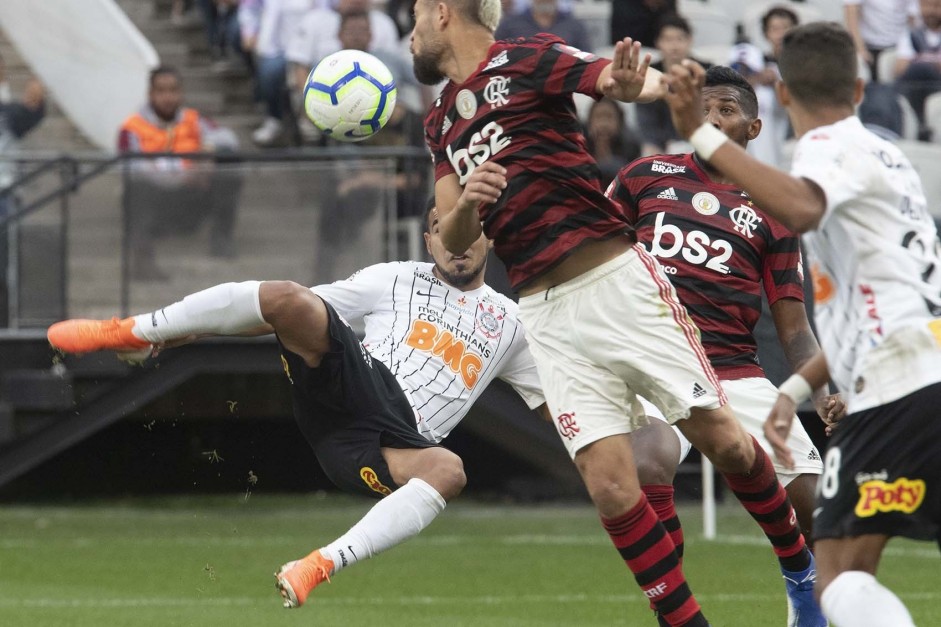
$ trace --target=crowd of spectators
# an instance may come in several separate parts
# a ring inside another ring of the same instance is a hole
[[[400,86],[399,96],[409,114],[422,115],[436,94],[413,81],[407,40],[412,27],[411,0],[179,0],[173,4],[174,21],[190,6],[203,22],[215,67],[228,72],[236,66],[253,75],[255,97],[263,111],[251,139],[259,147],[326,142],[301,113],[300,92],[307,73],[320,59],[344,47],[340,32],[345,15],[368,15],[368,50],[386,62]],[[941,90],[941,0],[843,0],[845,23],[853,35],[872,87],[867,90],[875,115],[891,133],[901,135],[900,106],[909,103],[918,120],[917,138],[931,141],[933,123],[926,117],[925,102],[929,95]],[[649,46],[657,58],[654,67],[665,69],[686,56],[696,57],[695,16],[685,17],[677,0],[628,0],[610,3],[610,39],[603,40],[578,17],[577,4],[586,0],[503,0],[505,16],[496,33],[498,38],[510,38],[542,32],[557,34],[572,46],[590,52],[607,51],[614,42],[628,35]],[[782,160],[781,147],[790,135],[790,126],[773,92],[778,77],[775,59],[783,33],[800,21],[793,1],[770,7],[761,18],[762,38],[752,42],[743,37],[728,42],[728,56],[711,50],[698,61],[731,65],[750,80],[758,92],[764,131],[750,148],[759,158],[778,165]],[[681,149],[664,106],[654,104],[628,109],[625,131],[641,138],[643,154]],[[881,76],[879,59],[882,54],[894,55],[894,65],[883,63]],[[905,102],[894,102],[895,96],[904,96]]]

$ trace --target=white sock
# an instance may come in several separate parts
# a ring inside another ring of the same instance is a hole
[[[260,281],[221,284],[187,296],[182,300],[151,313],[134,316],[135,324],[131,332],[141,339],[155,343],[201,334],[232,335],[257,327],[265,322],[261,313],[259,298]]]
[[[320,550],[327,557],[334,562],[334,572],[368,558],[407,540],[416,535],[432,522],[434,518],[444,510],[447,501],[434,489],[422,479],[414,478],[374,505],[361,520],[354,525],[348,532]]]
[[[837,576],[822,593],[821,604],[824,615],[837,627],[914,627],[914,623],[907,609],[897,596],[887,588],[881,585],[871,574],[860,571],[846,571]]]

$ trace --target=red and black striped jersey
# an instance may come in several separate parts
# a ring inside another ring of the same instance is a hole
[[[761,313],[762,285],[770,303],[786,297],[803,300],[803,275],[798,236],[753,205],[746,194],[736,187],[713,182],[693,154],[679,155],[658,155],[637,160],[622,169],[606,193],[619,204],[628,221],[634,225],[638,239],[661,263],[676,289],[680,299],[701,331],[703,346],[721,379],[734,379],[764,375],[758,363],[757,346],[753,331]]]
[[[632,232],[615,205],[604,195],[598,167],[588,152],[572,96],[574,92],[595,96],[598,77],[609,61],[573,48],[554,36],[542,34],[535,37],[495,42],[481,65],[463,84],[447,83],[425,119],[425,136],[434,160],[436,180],[455,173],[463,186],[476,167],[490,159],[506,168],[508,186],[497,203],[481,207],[480,215],[486,235],[494,240],[496,253],[506,265],[511,282],[516,288],[555,266],[583,242]]]

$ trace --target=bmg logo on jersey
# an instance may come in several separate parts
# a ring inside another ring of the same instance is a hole
[[[436,325],[424,320],[414,320],[405,342],[406,345],[415,349],[430,353],[441,358],[449,369],[453,372],[460,375],[461,380],[467,389],[472,389],[477,383],[483,363],[481,356],[469,351],[467,345],[448,331],[439,329]]]
[[[512,138],[503,136],[504,130],[502,126],[495,122],[490,122],[482,128],[480,132],[473,133],[467,147],[455,150],[449,144],[446,148],[447,155],[459,179],[460,184],[464,185],[474,169],[510,145]]]
[[[699,230],[693,230],[684,235],[679,227],[665,223],[665,212],[659,212],[656,218],[654,235],[650,248],[650,253],[654,256],[660,258],[671,258],[679,255],[691,264],[702,265],[721,274],[730,274],[730,268],[726,263],[731,257],[733,253],[732,244],[722,239],[711,240],[707,234]]]

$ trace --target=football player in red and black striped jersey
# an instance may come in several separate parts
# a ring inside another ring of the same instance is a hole
[[[638,245],[632,229],[602,189],[598,169],[585,147],[572,96],[575,92],[627,101],[653,100],[666,94],[658,72],[648,70],[650,57],[640,55],[640,44],[627,39],[616,44],[613,60],[597,58],[550,36],[495,42],[493,33],[500,19],[500,0],[417,0],[411,46],[417,79],[431,85],[449,79],[426,117],[426,139],[435,162],[435,191],[442,241],[450,251],[463,250],[484,231],[492,241],[520,295],[520,312],[556,427],[582,476],[610,536],[664,625],[708,625],[686,582],[674,546],[639,487],[629,433],[645,421],[636,393],[650,400],[713,462],[767,535],[779,557],[803,569],[811,560],[789,501],[764,450],[735,420],[693,325],[657,261]]]

